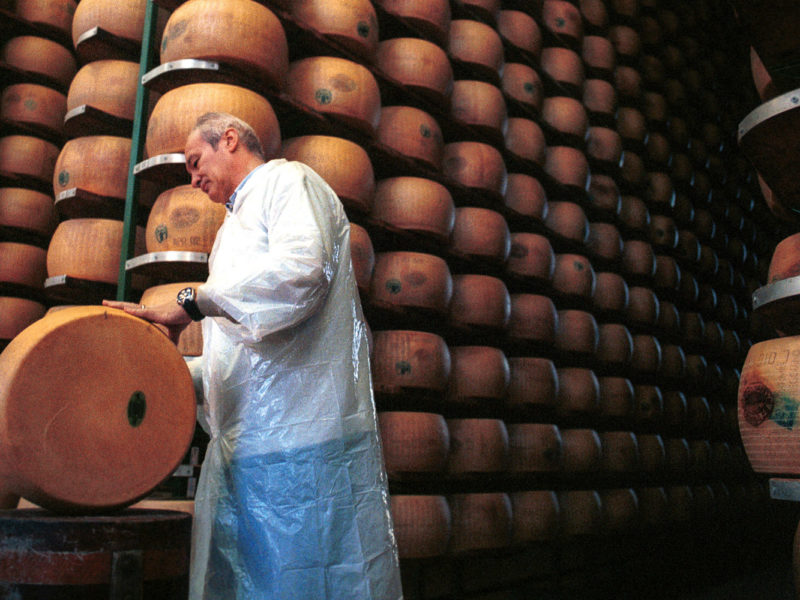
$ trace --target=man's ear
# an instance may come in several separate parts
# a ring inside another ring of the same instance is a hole
[[[236,150],[239,144],[239,136],[237,131],[233,128],[227,128],[223,134],[222,140],[223,140],[226,150],[232,152]]]

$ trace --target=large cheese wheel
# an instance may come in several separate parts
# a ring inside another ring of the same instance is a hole
[[[68,189],[77,188],[103,197],[124,200],[126,196],[131,146],[131,139],[125,137],[97,135],[79,137],[70,140],[63,146],[57,160],[52,178],[54,196]]]
[[[212,202],[207,195],[200,190],[189,185],[184,185],[164,191],[159,195],[149,213],[146,230],[146,246],[148,252],[175,251],[210,253],[218,230],[224,220],[226,212],[224,205]]]
[[[491,263],[495,265],[503,265],[508,258],[511,246],[510,230],[506,221],[502,214],[491,209],[476,207],[467,206],[457,208],[455,220],[449,246],[450,253],[460,258],[474,261]]]
[[[370,290],[370,301],[373,306],[399,313],[412,312],[427,316],[446,316],[453,289],[452,277],[446,262],[440,257],[426,253],[397,251],[377,253]]]
[[[0,188],[0,225],[31,231],[46,236],[51,235],[57,224],[57,218],[52,197],[46,194],[33,190],[22,188],[12,188]]]
[[[47,251],[42,248],[29,244],[13,242],[0,242],[0,282],[36,288],[42,288],[46,275],[45,268]]]
[[[450,474],[457,477],[461,477],[473,474],[497,473],[507,470],[509,455],[509,439],[507,430],[503,421],[499,419],[477,418],[446,419],[451,439],[451,446],[448,458],[447,469]]]
[[[590,429],[580,429],[562,428],[561,433],[563,460],[562,467],[567,476],[573,477],[577,474],[586,474],[596,472],[600,469],[602,462],[602,443],[597,431]]]
[[[448,43],[448,50],[453,59],[457,60],[480,72],[492,77],[499,77],[504,64],[504,53],[502,41],[499,33],[490,26],[481,22],[468,19],[456,19],[451,22]]]
[[[155,306],[175,300],[179,291],[187,287],[197,287],[204,282],[182,282],[162,284],[148,288],[142,294],[140,303],[147,306]],[[201,356],[203,351],[202,323],[193,321],[181,332],[176,345],[181,355],[186,356]],[[167,330],[165,326],[155,325],[166,334]]]
[[[758,473],[783,474],[800,474],[800,443],[794,427],[798,414],[800,392],[793,375],[797,371],[800,354],[800,337],[792,336],[762,341],[753,345],[748,352],[742,368],[738,392],[738,424],[743,445],[752,468]]]
[[[447,241],[455,223],[455,208],[452,196],[446,187],[440,183],[432,180],[416,177],[393,177],[377,182],[370,218],[386,228],[403,230],[428,236],[440,242]]]
[[[49,277],[67,275],[79,279],[116,284],[118,280],[123,228],[123,222],[114,220],[91,218],[81,218],[62,221],[54,233],[47,251],[47,273]],[[140,227],[137,231],[136,248],[140,250],[144,247],[142,231]]]
[[[93,511],[124,506],[142,497],[172,473],[186,453],[194,431],[196,412],[194,389],[186,364],[169,339],[153,326],[121,311],[96,306],[67,308],[53,313],[29,326],[13,340],[0,356],[0,465],[4,465],[2,476],[16,493],[41,506],[54,510]]]
[[[332,188],[347,209],[365,213],[369,211],[372,204],[375,191],[375,181],[372,163],[368,154],[359,144],[340,137],[317,135],[307,135],[291,138],[283,141],[281,153],[288,160],[295,160],[305,163],[318,173]]]
[[[562,438],[559,429],[556,425],[540,423],[514,423],[508,425],[509,445],[509,470],[516,473],[529,473],[538,472],[549,473],[559,471],[562,467]]]
[[[542,36],[539,25],[533,17],[527,13],[519,10],[501,10],[497,16],[497,29],[502,39],[517,49],[524,51],[538,58],[542,48]]]
[[[468,333],[482,333],[489,334],[503,331],[507,326],[511,310],[511,303],[509,294],[504,282],[499,278],[486,275],[463,274],[453,276],[453,292],[448,311],[448,322],[455,330]]]
[[[507,171],[501,152],[489,144],[471,141],[445,143],[442,171],[445,175],[458,183],[467,187],[501,196],[505,194],[507,183]]]
[[[555,256],[550,242],[546,236],[534,233],[519,232],[511,234],[511,248],[508,261],[505,266],[505,272],[508,276],[531,282],[546,283],[552,280],[555,264]]]
[[[29,325],[40,318],[45,315],[45,307],[39,302],[32,300],[23,298],[0,296],[0,340],[9,340],[13,338]]]
[[[517,491],[510,495],[512,506],[512,542],[522,544],[553,539],[558,531],[559,517],[559,509],[558,500],[555,492],[546,490]]]
[[[511,295],[511,312],[507,329],[507,337],[515,342],[548,345],[554,343],[558,317],[554,302],[548,296],[536,294],[521,293]]]
[[[372,367],[373,383],[376,392],[390,394],[413,392],[432,393],[440,393],[446,389],[451,369],[451,357],[447,346],[440,336],[428,332],[401,330],[375,331],[373,338],[374,344]]]
[[[184,2],[173,11],[166,23],[161,40],[160,58],[162,63],[191,58],[221,62],[238,67],[267,84],[280,88],[288,70],[288,44],[281,23],[272,11],[262,4],[248,0],[230,0],[223,2],[212,0],[196,0],[192,2]]]
[[[177,87],[163,94],[156,103],[149,118],[146,137],[145,148],[148,157],[169,153],[183,153],[186,140],[198,117],[208,112],[214,111],[228,113],[241,119],[252,127],[260,141],[266,158],[273,158],[277,155],[280,145],[280,129],[276,115],[267,99],[257,93],[239,86],[221,83],[196,83]]]
[[[10,135],[0,139],[0,172],[22,177],[29,177],[46,184],[51,180],[59,152],[58,148],[55,144],[36,137],[21,135]]]
[[[382,108],[380,120],[377,130],[377,138],[380,143],[412,161],[418,161],[423,165],[436,171],[441,169],[443,149],[443,139],[441,129],[435,118],[427,112],[411,106],[389,106]]]
[[[487,346],[455,346],[450,348],[452,367],[447,394],[448,401],[459,403],[481,403],[486,402],[486,406],[499,405],[505,397],[510,382],[510,370],[508,362],[503,352],[499,349]]]
[[[67,97],[67,110],[72,110],[77,107],[87,105],[119,118],[132,120],[134,116],[136,94],[139,75],[139,67],[138,62],[108,59],[91,61],[80,68],[70,85]]]
[[[513,215],[527,217],[540,222],[545,219],[549,211],[548,201],[546,191],[539,180],[530,175],[522,173],[508,173],[507,178],[507,185],[504,197],[505,206]]]
[[[50,134],[63,135],[64,125],[63,121],[67,108],[67,100],[65,95],[58,91],[46,86],[30,83],[20,83],[7,86],[0,97],[0,118],[12,123],[38,129]]]
[[[314,56],[290,62],[287,82],[287,92],[294,100],[370,135],[374,135],[380,119],[381,102],[380,93],[377,82],[371,71],[361,64],[342,58],[330,56]]]
[[[75,58],[68,48],[62,45],[46,38],[35,36],[18,36],[7,41],[0,52],[0,58],[9,65],[19,70],[33,73],[47,77],[61,85],[66,91],[77,70]]]
[[[449,548],[450,552],[457,553],[479,550],[502,548],[510,544],[511,534],[511,501],[506,493],[466,493],[451,495],[449,499],[452,517],[452,535]]]
[[[392,38],[379,43],[376,61],[378,68],[389,77],[416,93],[432,100],[438,104],[447,105],[452,94],[453,82],[453,71],[448,57],[444,50],[432,42],[415,38]]]
[[[443,472],[446,466],[450,445],[450,435],[445,419],[439,414],[423,412],[385,411],[378,414],[385,463],[389,477],[398,478],[408,475]]]
[[[439,556],[445,553],[451,532],[451,516],[447,501],[443,496],[391,494],[391,511],[395,534],[397,541],[399,556],[404,559],[415,558],[426,558]]]
[[[510,381],[508,391],[508,405],[513,408],[553,407],[558,391],[558,379],[556,369],[553,362],[547,358],[527,357],[513,357],[509,359],[510,375]]]
[[[536,113],[541,110],[544,97],[543,85],[539,74],[530,65],[519,63],[507,63],[503,70],[501,85],[503,92],[509,97],[521,103]]]
[[[504,97],[500,88],[482,81],[464,79],[455,81],[453,87],[450,114],[458,123],[467,125],[490,136],[501,137],[505,134],[507,126],[507,109]]]

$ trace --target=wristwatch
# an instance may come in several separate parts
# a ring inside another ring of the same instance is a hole
[[[200,321],[206,316],[201,313],[196,302],[196,290],[191,287],[186,287],[178,292],[176,299],[176,302],[183,308],[193,321]]]

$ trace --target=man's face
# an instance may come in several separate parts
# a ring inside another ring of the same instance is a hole
[[[221,147],[224,140],[221,140],[216,149],[203,139],[201,134],[198,130],[194,130],[187,139],[185,147],[186,168],[190,175],[192,187],[200,188],[214,202],[224,204],[233,192],[235,186],[231,188],[229,162],[230,154]]]

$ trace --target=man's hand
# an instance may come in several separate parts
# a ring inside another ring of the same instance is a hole
[[[103,305],[122,310],[131,315],[142,318],[155,324],[164,326],[170,339],[177,344],[179,335],[192,321],[184,309],[173,300],[159,305],[152,306],[112,300],[103,300]]]

